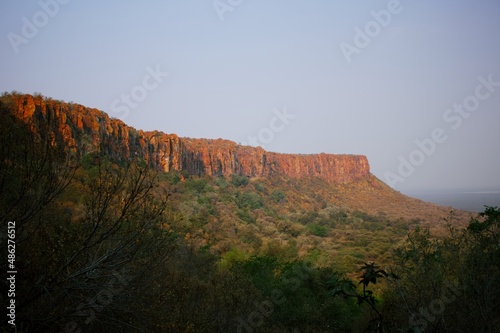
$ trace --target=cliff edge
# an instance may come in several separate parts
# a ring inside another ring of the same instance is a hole
[[[67,103],[32,95],[10,95],[2,98],[2,103],[21,121],[30,126],[32,131],[39,132],[43,128],[52,144],[62,144],[79,155],[99,149],[111,158],[121,160],[136,156],[142,157],[151,167],[166,171],[178,170],[193,175],[229,176],[233,174],[255,177],[263,177],[275,174],[298,179],[316,177],[332,183],[344,183],[363,179],[370,175],[369,163],[365,156],[359,155],[313,154],[309,155],[295,154],[284,154],[268,152],[260,147],[241,146],[232,141],[220,139],[201,139],[181,138],[174,134],[168,134],[158,131],[149,132],[135,129],[97,109],[85,107],[79,104]]]

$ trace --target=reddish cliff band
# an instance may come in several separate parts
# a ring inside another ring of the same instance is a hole
[[[268,152],[260,147],[241,146],[231,141],[220,139],[201,139],[181,138],[174,134],[167,134],[158,131],[148,132],[134,129],[120,120],[111,118],[104,112],[77,104],[62,102],[29,95],[15,95],[13,99],[13,111],[16,117],[32,127],[33,132],[44,126],[53,144],[62,143],[80,155],[97,149],[115,159],[125,159],[134,156],[142,157],[152,167],[166,171],[176,170],[186,172],[191,175],[228,176],[232,174],[245,175],[252,177],[268,176],[275,174],[295,178],[315,177],[334,183],[352,182],[370,176],[369,162],[365,156],[359,155],[313,154],[309,155],[295,154],[284,154]]]

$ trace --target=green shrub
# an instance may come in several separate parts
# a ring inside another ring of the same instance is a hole
[[[248,177],[244,175],[237,175],[233,174],[231,177],[231,183],[236,187],[240,187],[248,185],[249,181]]]
[[[256,222],[256,219],[246,210],[238,210],[236,213],[237,216],[242,220],[247,223],[252,224]]]
[[[228,187],[228,183],[226,179],[223,177],[217,177],[215,180],[215,185],[219,187],[220,188],[226,188]]]
[[[312,224],[307,225],[308,230],[314,235],[321,237],[325,237],[328,235],[328,231],[327,227],[314,223]]]
[[[189,191],[195,192],[198,193],[205,193],[211,190],[211,188],[209,184],[208,185],[208,180],[204,178],[199,178],[201,179],[190,179],[185,182],[185,188]]]
[[[160,180],[165,181],[166,181],[171,185],[175,185],[179,183],[181,179],[180,174],[178,171],[170,171],[172,172],[168,172],[161,174],[160,179]]]
[[[258,194],[253,192],[245,192],[247,193],[239,194],[237,196],[237,203],[240,209],[241,208],[248,208],[252,210],[257,209],[263,206],[264,205],[262,197]]]
[[[285,201],[286,197],[286,196],[283,191],[275,189],[270,195],[271,199],[277,203],[279,203]]]
[[[264,184],[260,183],[256,183],[254,186],[257,191],[259,192],[263,192],[265,189]]]

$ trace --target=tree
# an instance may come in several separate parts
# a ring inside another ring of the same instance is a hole
[[[54,124],[52,120],[42,119],[37,123],[31,122],[25,123],[19,120],[11,111],[13,102],[9,96],[3,96],[0,100],[0,217],[1,221],[16,221],[17,227],[21,227],[28,222],[41,210],[62,193],[72,179],[78,165],[74,156],[63,148],[55,143],[49,133]],[[1,234],[5,235],[6,223],[2,223],[0,229]]]
[[[500,330],[500,316],[497,309],[500,304],[500,243],[500,209],[495,207],[487,207],[484,212],[472,219],[466,229],[460,230],[450,227],[448,236],[439,239],[432,237],[427,229],[417,229],[409,234],[404,244],[395,253],[395,264],[393,268],[400,278],[384,294],[384,310],[386,317],[391,318],[390,327],[393,331],[411,330],[421,332],[441,332],[446,330],[457,332],[494,332]]]
[[[399,278],[394,273],[389,273],[382,269],[372,262],[373,263],[365,263],[361,269],[363,272],[359,279],[359,284],[363,285],[361,292],[356,291],[356,286],[352,281],[336,275],[329,283],[334,287],[331,291],[332,296],[337,296],[339,295],[345,298],[351,298],[356,299],[358,305],[368,305],[372,313],[372,318],[369,322],[366,331],[371,331],[379,333],[385,332],[385,319],[382,313],[377,306],[378,301],[372,290],[368,289],[369,284],[376,284],[382,278],[390,278],[395,279]]]
[[[286,197],[286,196],[283,191],[275,189],[275,191],[274,189],[270,195],[271,199],[278,203],[285,201]]]
[[[231,183],[236,187],[244,187],[248,185],[249,181],[248,177],[244,175],[240,175],[232,174],[231,177]]]
[[[61,201],[39,212],[40,226],[26,225],[25,231],[33,236],[27,238],[19,254],[23,276],[32,278],[21,282],[22,296],[18,300],[19,321],[28,328],[40,331],[62,329],[76,332],[83,328],[87,331],[120,331],[126,327],[139,329],[141,321],[130,313],[137,301],[148,295],[141,287],[143,277],[165,262],[172,253],[172,245],[168,234],[163,231],[160,224],[167,197],[165,193],[155,190],[156,175],[143,163],[136,160],[121,168],[97,155],[93,166],[77,174],[72,189],[83,186],[83,203],[65,204]],[[64,214],[64,206],[68,207],[73,214]]]

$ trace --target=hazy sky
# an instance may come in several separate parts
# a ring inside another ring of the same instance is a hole
[[[500,1],[496,0],[403,0],[399,1],[271,0],[84,1],[42,0],[38,1],[2,1],[0,5],[0,91],[39,92],[47,96],[98,108],[138,129],[159,130],[185,137],[225,138],[242,143],[263,145],[267,150],[288,153],[342,153],[367,155],[373,174],[402,192],[423,189],[500,187]]]

